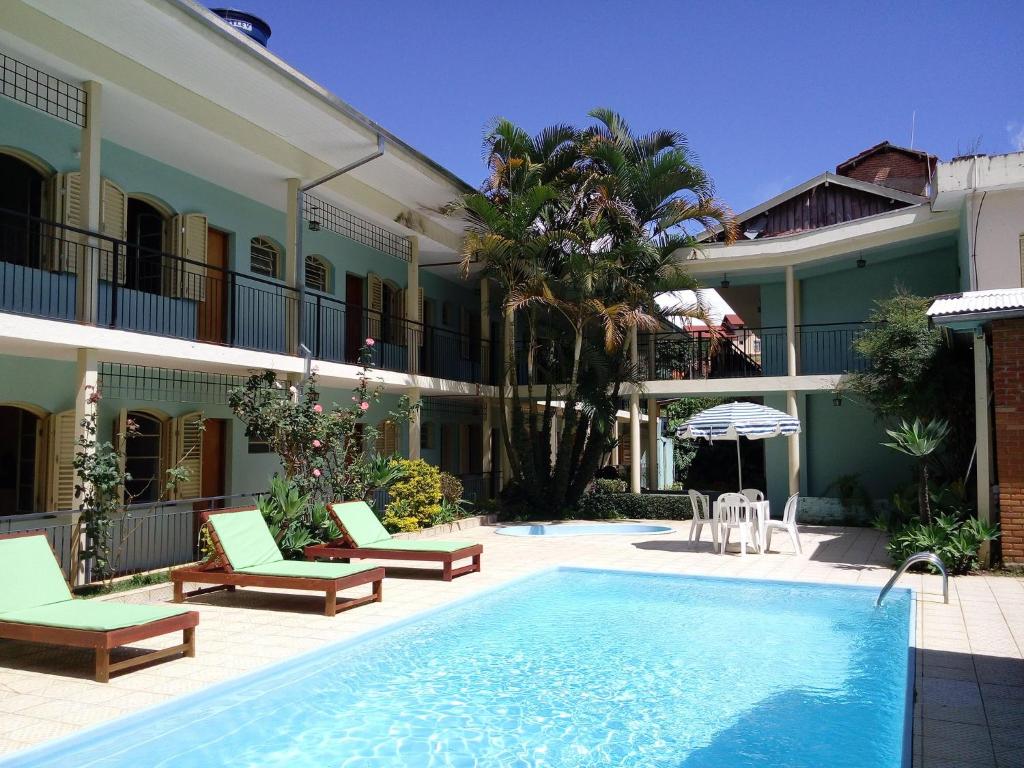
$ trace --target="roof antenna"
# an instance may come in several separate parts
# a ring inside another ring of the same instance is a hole
[[[912,127],[910,143],[910,147],[911,151],[914,147],[915,136],[916,126],[916,108],[912,113]]]

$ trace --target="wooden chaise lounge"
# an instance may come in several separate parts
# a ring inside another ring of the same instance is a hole
[[[327,505],[329,512],[342,533],[342,537],[329,543],[307,546],[304,551],[306,558],[340,559],[344,560],[363,558],[415,561],[440,562],[442,566],[442,576],[445,581],[451,581],[454,577],[481,570],[482,544],[465,541],[448,541],[428,539],[393,539],[367,504],[361,501],[351,501]],[[455,568],[454,562],[471,558],[470,563]]]
[[[95,681],[107,683],[112,673],[178,655],[193,657],[195,653],[195,628],[199,621],[199,613],[178,607],[153,605],[134,605],[110,601],[74,599],[47,539],[41,531],[0,535],[0,638],[37,643],[94,649],[95,655]],[[109,660],[111,650],[149,638],[179,631],[183,632],[183,643],[113,663]]]
[[[175,602],[181,602],[187,597],[222,590],[234,591],[236,587],[260,587],[319,592],[325,593],[324,614],[333,617],[341,610],[346,610],[371,602],[381,602],[384,568],[374,565],[356,565],[285,560],[259,511],[253,508],[233,508],[202,513],[202,523],[208,530],[216,555],[203,565],[175,569],[171,572]],[[337,601],[340,591],[365,584],[372,585],[371,595]],[[216,585],[188,592],[184,591],[185,582]]]

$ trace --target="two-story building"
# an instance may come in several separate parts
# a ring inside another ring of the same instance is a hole
[[[490,309],[487,288],[460,277],[456,265],[463,227],[437,211],[469,185],[285,63],[263,44],[270,29],[261,20],[233,13],[226,20],[191,1],[68,3],[61,0],[14,0],[4,4],[0,35],[0,420],[5,438],[0,459],[0,519],[75,508],[73,457],[82,417],[98,407],[99,440],[111,440],[128,418],[138,423],[141,437],[128,441],[125,460],[138,501],[153,500],[162,492],[161,471],[185,455],[192,478],[175,493],[181,499],[230,496],[262,490],[279,464],[264,444],[250,442],[226,405],[227,393],[251,372],[270,369],[299,378],[307,364],[317,367],[323,401],[347,402],[356,380],[358,349],[373,336],[375,376],[387,388],[382,415],[405,393],[423,406],[408,430],[380,420],[382,450],[426,459],[464,478],[470,495],[490,493],[492,458],[484,398],[490,391]]]

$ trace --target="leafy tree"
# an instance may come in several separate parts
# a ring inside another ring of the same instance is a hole
[[[465,219],[468,230],[462,253],[465,273],[477,263],[498,288],[504,321],[501,341],[510,354],[500,380],[501,434],[518,491],[532,507],[558,512],[576,504],[614,442],[608,429],[625,383],[638,383],[641,374],[630,362],[628,344],[636,332],[657,330],[666,318],[654,297],[660,292],[695,287],[679,255],[679,248],[692,242],[687,226],[720,223],[732,235],[729,211],[715,199],[712,184],[688,149],[684,136],[667,130],[636,136],[620,115],[603,109],[590,113],[597,123],[584,129],[555,125],[532,137],[505,119],[497,123],[484,142],[490,174],[478,192],[466,194],[448,208]],[[526,397],[517,387],[519,375],[525,377]]]
[[[663,411],[666,418],[668,427],[673,431],[697,413],[725,402],[723,398],[707,397],[689,397],[676,400],[665,405]],[[677,482],[685,484],[690,467],[699,450],[699,443],[695,440],[675,440],[673,453],[674,465],[674,472]]]

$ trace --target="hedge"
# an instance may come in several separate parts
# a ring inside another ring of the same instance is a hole
[[[580,502],[574,516],[578,519],[641,519],[686,520],[692,517],[689,497],[685,495],[614,493],[595,493],[586,495]]]

